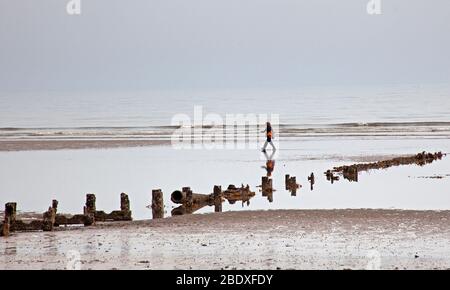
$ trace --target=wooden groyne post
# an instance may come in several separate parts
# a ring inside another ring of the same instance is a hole
[[[296,177],[294,176],[295,177],[290,177],[290,178],[289,182],[290,181],[289,185],[291,193],[292,196],[296,196],[297,190],[299,187],[299,186],[296,182]]]
[[[273,190],[272,181],[273,180],[266,176],[263,176],[262,179],[262,192],[264,197],[265,195],[266,197],[267,193],[271,193]]]
[[[262,196],[267,197],[269,201],[269,202],[273,202],[273,186],[272,179],[266,176],[263,176],[262,179],[262,186],[261,184],[262,190]]]
[[[16,218],[16,212],[17,204],[13,202],[10,202],[5,204],[4,221],[0,232],[1,236],[5,236],[5,237],[9,236],[11,229],[11,225],[15,224]]]
[[[9,218],[8,220],[5,216],[4,222],[3,222],[0,234],[0,236],[4,236],[5,237],[9,236],[10,232],[10,227]]]
[[[91,225],[95,223],[96,201],[96,197],[95,194],[86,194],[86,203],[84,208],[84,212],[85,220],[84,225],[87,226]]]
[[[16,218],[17,204],[16,202],[10,202],[5,204],[5,217],[8,217],[9,219],[10,224],[14,224],[16,222]]]
[[[313,191],[315,182],[315,178],[314,173],[310,173],[312,174],[308,177],[308,182],[309,180],[310,184],[311,191]]]
[[[286,174],[285,177],[285,189],[289,191],[290,191],[292,196],[296,196],[297,189],[301,188],[302,186],[296,182],[296,177],[294,176],[291,177],[290,175]]]
[[[221,186],[219,186],[215,185],[213,191],[213,196],[214,200],[215,212],[222,212],[222,193]]]
[[[127,194],[125,193],[121,193],[120,198],[121,198],[120,215],[119,213],[120,218],[116,220],[127,220],[131,221],[132,219],[132,212],[131,210],[129,198]],[[112,215],[117,212],[114,211],[110,214]]]
[[[42,229],[44,231],[53,231],[54,226],[55,226],[57,210],[58,205],[58,201],[57,200],[53,200],[52,202],[52,206],[43,214],[43,218]]]
[[[162,218],[164,218],[164,211],[163,192],[160,190],[162,189],[154,189],[156,190],[152,190],[152,213],[153,219]]]
[[[54,211],[57,212],[57,208],[59,203],[57,200],[52,200],[52,208],[56,210]]]
[[[186,213],[188,214],[192,214],[193,212],[193,194],[192,190],[188,187],[184,188],[183,189],[186,196],[185,205],[186,209]]]
[[[130,204],[128,195],[125,193],[121,193],[121,208],[120,206],[121,211],[126,212],[130,212]]]

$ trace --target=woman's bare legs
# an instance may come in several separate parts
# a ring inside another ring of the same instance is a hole
[[[276,149],[272,141],[269,142],[267,141],[266,140],[262,149],[263,152],[265,152],[268,144],[270,144],[272,147],[274,152]]]

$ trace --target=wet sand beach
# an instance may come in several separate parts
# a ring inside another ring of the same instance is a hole
[[[3,151],[9,152],[14,151],[57,150],[91,149],[104,149],[121,148],[144,147],[163,145],[169,145],[171,141],[157,140],[83,140],[85,141],[78,140],[74,141],[66,140],[31,140],[23,141],[14,140],[10,141],[0,141],[0,152]]]
[[[411,165],[360,173],[359,182],[350,182],[344,178],[332,184],[323,173],[337,166],[390,159],[394,157],[416,154],[424,150],[431,152],[450,152],[448,145],[439,140],[359,140],[352,139],[338,141],[314,140],[283,143],[275,159],[275,165],[272,175],[274,192],[272,202],[259,191],[262,179],[267,173],[263,167],[268,163],[266,157],[255,150],[175,150],[168,146],[157,146],[133,148],[60,150],[0,152],[0,174],[2,178],[0,185],[0,204],[14,201],[18,203],[17,211],[30,212],[45,212],[53,199],[59,200],[58,212],[73,214],[82,213],[86,193],[94,193],[97,197],[97,208],[108,212],[119,209],[120,193],[124,192],[129,195],[134,220],[151,218],[152,213],[147,207],[151,202],[152,189],[161,189],[164,194],[164,208],[166,218],[177,205],[170,202],[170,193],[188,185],[195,193],[210,194],[215,185],[221,185],[224,190],[231,184],[239,186],[248,184],[257,195],[250,200],[250,205],[238,203],[233,204],[223,203],[223,211],[281,209],[308,209],[385,208],[421,210],[445,210],[450,208],[450,197],[446,189],[450,184],[450,158],[446,157],[426,166]],[[297,177],[297,183],[302,185],[294,196],[285,189],[285,174]],[[313,172],[317,177],[312,191],[307,178]],[[197,213],[214,212],[214,207],[205,207]],[[443,179],[418,178],[438,175]]]
[[[79,265],[81,269],[358,269],[450,269],[450,211],[361,210],[280,210],[229,212],[209,214],[199,214],[155,220],[101,224],[91,227],[51,232],[19,233],[0,241],[0,269],[62,269]]]

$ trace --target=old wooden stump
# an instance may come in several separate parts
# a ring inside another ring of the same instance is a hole
[[[57,200],[53,200],[52,203],[52,205],[43,215],[42,230],[45,231],[53,231],[54,225],[55,227],[58,202]]]
[[[95,222],[96,202],[96,198],[95,194],[86,194],[86,203],[84,209],[84,217],[85,215],[84,221],[84,225],[87,226],[93,225]]]
[[[213,193],[214,200],[215,212],[222,212],[222,193],[221,186],[216,186],[218,185],[214,186]]]
[[[160,188],[155,190],[152,190],[152,213],[153,219],[163,218],[164,216],[164,210],[163,193]]]

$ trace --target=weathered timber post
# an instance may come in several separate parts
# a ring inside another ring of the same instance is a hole
[[[55,225],[56,212],[54,208],[53,207],[49,207],[48,211],[46,211],[43,215],[42,231],[53,231],[54,223]]]
[[[16,218],[17,204],[16,202],[10,202],[5,205],[5,215],[8,214],[9,220],[11,225],[15,223],[16,222]]]
[[[296,177],[294,176],[295,177],[290,177],[290,182],[291,196],[296,196],[297,190],[299,187],[299,186],[296,182]]]
[[[270,203],[274,202],[273,201],[273,191],[271,191],[267,193],[267,198]]]
[[[59,202],[56,200],[52,200],[52,207],[54,210],[56,215],[57,212],[57,209]]]
[[[314,173],[310,173],[312,174],[308,177],[308,181],[310,182],[311,187],[311,191],[313,191],[314,186],[315,182],[315,178]]]
[[[1,231],[0,232],[0,236],[4,236],[5,237],[9,236],[10,232],[10,223],[9,218],[5,217],[4,221],[2,225]]]
[[[132,220],[132,213],[131,211],[129,198],[127,194],[125,193],[121,193],[121,205],[120,210],[123,216],[124,220]]]
[[[216,186],[218,185],[214,186],[213,193],[215,209],[215,212],[222,212],[222,193],[221,186]]]
[[[265,176],[263,176],[262,179],[262,183],[261,187],[263,196],[266,196],[269,180],[269,178]]]
[[[54,225],[55,225],[57,210],[58,205],[58,201],[56,200],[52,200],[52,205],[53,206],[49,207],[48,211],[43,214],[42,230],[45,231],[53,231]]]
[[[295,176],[291,177],[290,178],[290,186],[295,187],[297,187],[296,178]]]
[[[130,210],[130,204],[128,196],[126,193],[121,193],[121,208],[120,206],[121,211],[129,212]]]
[[[273,202],[273,180],[268,178],[269,177],[262,177],[262,195],[266,197],[267,197],[269,202]]]
[[[86,197],[86,203],[85,210],[85,214],[95,214],[96,208],[96,198],[95,194],[87,194]]]
[[[289,185],[288,187],[289,183],[290,176],[291,175],[287,174],[285,176],[285,189],[288,190],[289,189]]]
[[[164,217],[164,211],[163,194],[160,188],[155,190],[152,190],[152,211],[153,219],[162,218]]]
[[[267,196],[267,194],[272,192],[273,190],[272,181],[273,180],[268,177],[264,176],[262,178],[262,190],[263,196]]]
[[[5,237],[9,236],[11,229],[11,225],[15,222],[16,218],[16,209],[17,205],[18,204],[14,203],[9,202],[11,203],[6,203],[5,206],[4,221],[1,230],[0,235]]]
[[[16,221],[17,203],[15,202],[10,202],[6,204],[5,205],[5,221],[8,221],[9,227],[9,231],[12,232],[16,231]]]
[[[86,204],[84,208],[84,212],[85,220],[84,224],[85,226],[89,226],[95,223],[96,202],[96,199],[95,194],[86,194]]]

